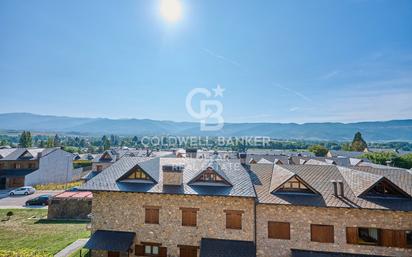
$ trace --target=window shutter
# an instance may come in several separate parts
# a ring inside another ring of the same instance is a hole
[[[380,245],[388,247],[390,247],[394,245],[394,233],[395,231],[387,229],[383,229],[381,230]]]
[[[165,247],[159,247],[159,257],[167,257],[167,248]]]
[[[393,245],[394,247],[407,248],[406,236],[406,232],[402,230],[397,230],[393,231],[393,239],[394,244]]]
[[[135,245],[135,255],[140,256],[144,256],[144,246],[142,245]]]
[[[319,225],[311,224],[311,241],[325,243],[333,243],[334,241],[334,227],[330,225]]]
[[[289,240],[290,238],[290,223],[282,222],[273,222],[269,221],[268,224],[268,238],[278,239],[282,239]]]
[[[232,222],[232,213],[226,213],[226,228],[231,228],[233,227]]]
[[[155,224],[159,224],[159,209],[154,209],[152,210],[153,216],[153,223]]]
[[[347,227],[346,230],[346,235],[347,243],[350,244],[357,244],[358,240],[358,228],[354,227]]]

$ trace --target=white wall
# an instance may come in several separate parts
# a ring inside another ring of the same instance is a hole
[[[73,173],[72,154],[64,151],[60,149],[56,149],[56,150],[40,158],[39,163],[39,169],[29,174],[25,178],[25,185],[33,185],[55,183],[63,183],[71,181],[73,177]]]

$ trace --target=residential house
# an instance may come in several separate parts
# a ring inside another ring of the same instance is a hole
[[[92,256],[136,256],[235,257],[360,256],[412,256],[412,174],[403,169],[389,170],[358,167],[344,167],[323,162],[306,165],[295,165],[266,163],[241,165],[239,160],[179,158],[148,158],[124,157],[85,184],[81,189],[93,192],[94,197],[92,209],[92,236],[85,247],[92,250]]]
[[[89,190],[93,192],[92,221],[92,229],[93,235],[85,247],[93,250],[92,256],[180,256],[188,257],[203,256],[213,257],[224,251],[226,257],[253,257],[256,253],[254,241],[255,234],[254,219],[255,193],[247,171],[238,161],[211,160],[188,158],[154,158],[124,157],[82,186],[82,190]],[[240,248],[246,255],[239,255]]]
[[[256,232],[257,256],[265,257],[310,256],[412,256],[412,174],[398,170],[398,174],[382,170],[376,171],[366,170],[362,171],[333,165],[280,165],[256,164],[251,166],[251,177],[257,194],[256,217]]]
[[[59,148],[14,148],[10,149],[0,149],[0,189],[5,189],[18,187],[27,185],[30,186],[39,184],[62,183],[72,180],[73,176],[72,154],[65,151]]]

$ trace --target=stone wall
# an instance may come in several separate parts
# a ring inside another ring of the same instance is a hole
[[[88,216],[91,212],[92,206],[92,198],[86,198],[78,199],[74,198],[60,199],[57,198],[52,200],[48,208],[48,219],[89,219]]]
[[[321,208],[283,205],[273,205],[259,204],[257,207],[257,257],[289,257],[291,248],[298,249],[324,251],[344,252],[370,254],[403,257],[412,256],[412,249],[408,249],[388,247],[359,245],[346,244],[346,227],[369,227],[385,229],[412,230],[412,212],[402,212],[337,208]],[[310,224],[314,224],[333,225],[335,243],[325,243],[311,242],[310,229]],[[268,239],[268,221],[290,222],[290,240]]]
[[[130,231],[136,232],[136,236],[135,243],[145,242],[162,243],[162,246],[167,247],[168,255],[173,256],[179,256],[179,249],[176,245],[185,245],[200,246],[200,241],[202,237],[225,239],[254,241],[254,198],[198,196],[155,194],[112,192],[94,192],[92,211],[93,215],[92,222],[92,230],[107,230]],[[238,230],[226,229],[226,216],[224,210],[240,210],[244,211],[242,218],[242,230]],[[197,214],[197,226],[193,227],[181,226],[182,213],[180,207],[200,208]],[[159,224],[145,224],[145,205],[161,207],[159,217]]]

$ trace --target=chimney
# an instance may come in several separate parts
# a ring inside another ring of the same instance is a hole
[[[334,194],[333,192],[334,196],[338,196],[338,189],[337,182],[335,180],[331,180],[332,186],[333,186]]]
[[[187,149],[186,150],[186,158],[197,158],[197,152],[198,150],[194,148],[189,148]]]
[[[164,185],[175,186],[181,186],[183,182],[183,175],[184,165],[182,164],[173,164],[169,165],[164,165],[162,166],[163,176],[163,183]]]
[[[338,182],[340,191],[339,194],[340,192],[339,196],[344,197],[344,186],[343,181],[339,180]]]
[[[240,164],[241,163],[243,165],[247,164],[246,163],[247,154],[243,152],[241,153],[239,153]]]
[[[289,156],[288,159],[288,163],[289,165],[293,164],[293,161],[291,156]]]
[[[42,156],[42,152],[38,152],[37,155],[37,159],[40,159]]]

